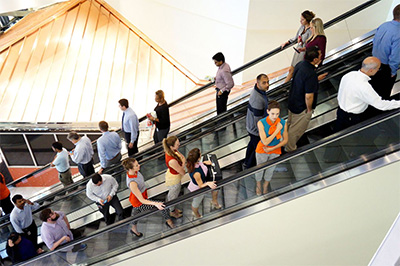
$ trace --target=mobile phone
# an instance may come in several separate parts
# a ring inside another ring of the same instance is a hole
[[[293,47],[293,48],[297,53],[301,53],[300,52],[297,48]]]
[[[107,200],[103,201],[103,204],[106,204],[107,202]]]

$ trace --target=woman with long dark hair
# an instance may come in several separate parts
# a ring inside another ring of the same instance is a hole
[[[296,34],[296,36],[281,45],[281,49],[282,48],[291,43],[292,43],[296,42],[297,44],[291,64],[288,75],[285,80],[285,83],[290,81],[293,76],[294,66],[295,68],[296,64],[304,59],[304,51],[301,49],[305,47],[306,40],[310,37],[312,33],[310,27],[310,23],[315,16],[315,15],[312,11],[306,10],[305,11],[301,13],[300,20],[301,25]]]
[[[192,192],[199,189],[207,186],[213,189],[217,188],[216,187],[215,181],[209,180],[207,177],[208,170],[206,165],[211,165],[211,161],[200,162],[201,154],[199,148],[195,148],[190,151],[186,160],[186,166],[191,180],[188,187],[189,191]],[[192,202],[192,209],[194,218],[200,218],[202,217],[198,210],[200,204],[204,198],[204,194],[194,198]],[[212,198],[211,205],[216,209],[220,209],[221,207],[218,202],[218,192],[217,190],[212,190]]]

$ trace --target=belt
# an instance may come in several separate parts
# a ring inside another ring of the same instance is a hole
[[[69,167],[67,170],[63,172],[58,172],[61,174],[68,172],[70,169]]]
[[[117,153],[117,155],[116,155],[111,159],[107,161],[111,161],[117,158],[120,154],[121,153]]]

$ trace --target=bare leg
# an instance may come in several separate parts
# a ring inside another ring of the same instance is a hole
[[[269,191],[268,190],[269,181],[264,181],[263,188],[263,194],[265,194]]]
[[[194,208],[192,205],[192,209],[193,213],[196,217],[197,218],[201,218],[202,217],[198,211],[198,208]]]
[[[259,197],[261,194],[261,181],[256,181],[256,193]]]
[[[291,66],[289,68],[289,72],[284,82],[285,83],[289,82],[293,76],[294,68],[295,67]]]
[[[135,225],[132,225],[131,229],[136,235],[140,235],[140,232],[138,232],[136,223]]]
[[[218,190],[214,190],[213,192],[212,190],[212,201],[211,203],[215,209],[220,209],[221,207],[218,202]]]
[[[170,228],[175,228],[175,226],[172,220],[171,219],[167,219],[166,222]]]

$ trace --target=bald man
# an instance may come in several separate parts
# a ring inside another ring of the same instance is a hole
[[[340,83],[338,95],[338,102],[339,106],[337,111],[336,130],[337,132],[360,122],[369,117],[364,117],[363,113],[367,108],[370,105],[380,110],[390,110],[400,108],[400,101],[392,100],[383,100],[375,91],[369,83],[370,77],[375,75],[380,68],[381,64],[380,60],[375,57],[367,57],[363,62],[360,70],[350,72],[343,76]]]

